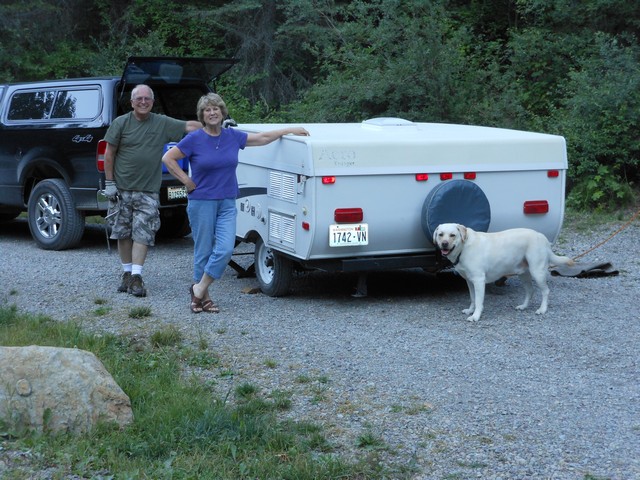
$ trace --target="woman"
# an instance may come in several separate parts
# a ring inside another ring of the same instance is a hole
[[[222,128],[222,123],[229,113],[220,95],[210,93],[200,98],[197,107],[197,117],[204,127],[189,134],[163,156],[162,160],[171,174],[186,186],[188,197],[187,211],[194,241],[194,282],[190,289],[191,301],[190,308],[193,313],[207,312],[218,313],[220,308],[210,299],[209,288],[213,281],[221,277],[232,255],[235,244],[236,218],[236,200],[238,193],[238,184],[236,174],[239,150],[249,146],[266,145],[288,134],[309,136],[305,128],[295,127],[256,133],[248,133],[229,128]],[[177,161],[185,157],[189,157],[191,169],[191,178],[179,167]]]

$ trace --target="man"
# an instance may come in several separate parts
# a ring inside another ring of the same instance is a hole
[[[198,121],[184,121],[153,113],[154,93],[148,85],[138,85],[131,92],[132,111],[115,119],[104,136],[108,146],[105,153],[105,188],[103,192],[110,201],[116,212],[114,216],[111,238],[117,240],[119,254],[123,270],[119,292],[127,292],[138,297],[146,297],[146,292],[142,275],[143,267],[149,246],[153,246],[155,242],[155,235],[160,226],[159,205],[159,194],[162,178],[161,160],[164,146],[167,142],[178,141],[186,133],[203,127]]]

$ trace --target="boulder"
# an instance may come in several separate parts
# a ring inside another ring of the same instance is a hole
[[[0,418],[14,428],[53,432],[85,433],[90,430],[100,421],[114,422],[122,428],[134,421],[130,400],[95,355],[90,352],[77,349],[36,346],[23,347],[0,347]]]

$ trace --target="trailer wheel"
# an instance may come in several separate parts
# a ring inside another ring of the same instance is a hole
[[[47,250],[62,250],[76,246],[81,240],[85,226],[85,217],[77,210],[69,188],[63,180],[54,178],[41,181],[34,188],[29,198],[28,205],[28,223],[32,236],[40,248]]]
[[[260,288],[264,294],[274,297],[286,295],[289,291],[292,279],[293,271],[293,262],[265,245],[263,240],[260,237],[256,242],[254,255],[255,271]]]
[[[436,228],[442,223],[459,223],[477,231],[486,232],[489,227],[491,219],[491,211],[489,201],[480,187],[476,184],[467,180],[451,180],[437,185],[429,194],[423,204],[421,220],[423,231],[431,242]]]

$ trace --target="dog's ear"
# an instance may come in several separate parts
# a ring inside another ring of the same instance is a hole
[[[438,225],[438,226],[435,230],[433,234],[433,238],[432,241],[434,245],[437,243],[437,236],[439,232],[440,225]]]
[[[461,238],[462,243],[463,242],[465,242],[467,238],[467,230],[465,226],[458,223],[457,228]]]

